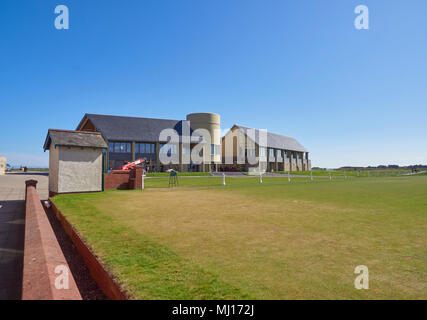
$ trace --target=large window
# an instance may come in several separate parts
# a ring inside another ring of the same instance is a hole
[[[136,143],[135,146],[135,152],[137,153],[150,154],[154,154],[155,152],[155,144],[149,143]]]
[[[110,142],[109,145],[109,152],[124,153],[131,153],[131,143],[123,142]]]
[[[274,149],[269,149],[269,156],[270,158],[274,158]]]
[[[264,147],[259,147],[259,156],[261,157],[265,157],[266,155],[266,148]]]

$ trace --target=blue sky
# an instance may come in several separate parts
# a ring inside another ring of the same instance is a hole
[[[42,147],[48,128],[74,129],[85,113],[98,113],[176,119],[185,119],[185,114],[193,112],[218,112],[222,117],[222,128],[229,128],[235,123],[296,137],[310,151],[313,165],[330,168],[347,165],[410,164],[427,164],[426,131],[427,107],[427,1],[347,0],[307,0],[303,1],[265,0],[197,0],[55,1],[0,1],[0,107],[2,112],[0,128],[0,155],[5,155],[13,165],[48,166],[48,153],[43,153]],[[370,30],[356,30],[354,26],[354,8],[361,4],[367,5],[370,12]],[[61,3],[69,6],[70,30],[54,29],[54,8]]]

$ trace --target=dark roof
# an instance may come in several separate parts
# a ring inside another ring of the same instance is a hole
[[[107,148],[107,145],[101,134],[97,132],[86,132],[65,130],[49,129],[44,145],[44,151],[50,148],[50,144],[53,143],[54,146],[65,146],[80,147],[103,148]]]
[[[189,121],[181,120],[175,120],[134,117],[93,114],[85,114],[85,115],[76,130],[80,130],[86,119],[90,120],[95,127],[103,136],[107,141],[128,141],[151,142],[168,142],[159,140],[161,131],[165,129],[175,129],[182,138],[183,127],[191,134],[193,131],[190,127]]]
[[[292,137],[282,135],[273,133],[267,131],[267,147],[292,151],[303,152],[308,152],[297,140]],[[260,130],[238,125],[234,126],[238,128],[247,136],[247,130],[250,129],[255,130],[255,142],[258,143],[259,139],[259,131]]]

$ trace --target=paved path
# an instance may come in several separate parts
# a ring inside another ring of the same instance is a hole
[[[48,177],[46,174],[30,173],[11,173],[0,177],[0,300],[11,299],[21,299],[22,276],[23,256],[25,229],[25,180],[33,179],[38,181],[37,189],[41,199],[47,199],[48,193]]]

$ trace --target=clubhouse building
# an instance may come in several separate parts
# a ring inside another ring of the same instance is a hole
[[[105,141],[108,147],[104,152],[104,169],[117,169],[125,163],[142,158],[148,171],[164,171],[168,169],[172,169],[182,172],[252,171],[302,171],[311,170],[311,163],[308,151],[294,138],[238,125],[234,125],[222,138],[220,131],[220,115],[212,113],[194,113],[187,115],[186,120],[177,120],[131,117],[94,114],[85,114],[75,131],[94,132],[99,133]],[[177,138],[171,143],[164,131],[173,130],[177,133]],[[164,163],[162,155],[173,156],[178,155],[173,163]],[[201,161],[193,161],[194,150],[202,145],[202,149],[197,149],[197,153],[200,157]]]

